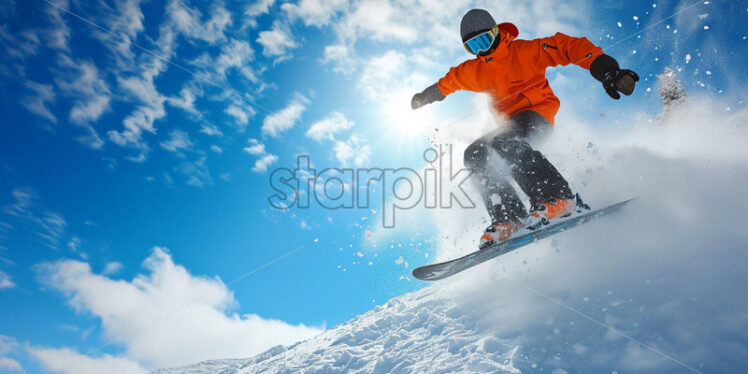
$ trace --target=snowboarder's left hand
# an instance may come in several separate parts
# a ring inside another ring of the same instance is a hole
[[[411,106],[413,110],[417,109],[423,106],[431,103],[435,101],[442,101],[445,97],[439,89],[437,84],[433,84],[427,88],[422,92],[414,95],[411,101]]]
[[[612,98],[617,100],[621,97],[619,93],[620,92],[628,96],[632,94],[634,90],[636,82],[640,80],[638,74],[631,70],[627,69],[615,69],[607,72],[602,81],[603,86],[607,94]]]

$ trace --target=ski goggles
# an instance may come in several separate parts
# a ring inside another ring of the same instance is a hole
[[[470,53],[476,55],[483,52],[489,50],[494,41],[499,35],[499,29],[497,24],[492,29],[478,34],[465,41],[464,44],[465,49]]]

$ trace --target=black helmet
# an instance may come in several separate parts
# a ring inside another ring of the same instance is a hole
[[[460,27],[460,31],[463,43],[477,34],[490,30],[496,26],[496,22],[487,10],[481,9],[471,9],[462,18]]]

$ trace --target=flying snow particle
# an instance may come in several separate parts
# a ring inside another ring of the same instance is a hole
[[[319,241],[319,240],[320,239],[316,238],[313,240],[315,243]]]
[[[690,54],[686,54],[685,59],[685,63],[687,64],[689,63],[691,59],[691,55]]]
[[[706,24],[703,28],[705,29],[703,30],[708,30],[709,28],[708,24],[707,26]]]
[[[698,18],[702,20],[706,18],[709,14],[708,13],[704,13],[704,14],[697,15]]]
[[[706,75],[711,75],[712,74],[711,71],[706,71]]]
[[[639,18],[638,16],[633,16],[633,20],[637,21]]]
[[[619,28],[622,27],[622,23],[619,21],[618,20],[617,24]]]
[[[638,52],[635,50],[633,50],[632,54],[636,54]]]
[[[398,256],[400,257],[395,261],[397,265],[398,264],[399,265],[403,263],[404,261],[403,257],[402,256]]]
[[[362,252],[358,252],[355,254],[359,257],[364,257],[364,254]]]

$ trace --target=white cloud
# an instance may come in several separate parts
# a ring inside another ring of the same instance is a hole
[[[25,81],[24,86],[33,92],[33,95],[28,95],[21,98],[21,104],[32,113],[48,120],[53,123],[57,124],[57,119],[48,106],[55,101],[55,94],[53,86],[34,82],[32,81]]]
[[[188,134],[182,130],[178,129],[170,131],[170,136],[168,140],[163,141],[160,143],[161,147],[171,152],[178,152],[183,150],[190,149],[193,145]]]
[[[186,36],[211,43],[225,39],[224,30],[231,25],[231,14],[222,6],[215,6],[211,8],[211,17],[202,23],[203,14],[197,9],[188,7],[182,0],[171,0],[166,7],[166,11],[176,29]]]
[[[141,0],[127,0],[123,1],[114,2],[114,8],[102,1],[97,4],[96,10],[100,12],[97,16],[97,23],[104,25],[111,33],[104,32],[97,29],[92,29],[94,35],[101,40],[103,46],[111,50],[115,58],[115,63],[120,70],[129,71],[135,67],[135,56],[132,50],[132,43],[136,42],[139,33],[144,30],[144,16],[140,8]]]
[[[61,92],[72,99],[73,105],[69,114],[69,120],[84,130],[87,134],[76,137],[78,141],[93,149],[100,149],[105,143],[91,124],[96,121],[106,112],[110,109],[111,92],[106,82],[100,78],[97,67],[92,62],[71,59],[67,54],[61,54],[57,65],[65,71],[55,78],[56,85]]]
[[[251,169],[255,172],[261,173],[267,171],[268,167],[279,159],[277,156],[271,154],[267,154],[262,157],[256,161],[254,167]]]
[[[188,177],[186,183],[195,187],[201,188],[205,186],[213,183],[207,164],[207,156],[203,156],[193,162],[183,162],[178,168],[179,171]]]
[[[242,127],[246,126],[249,122],[250,116],[254,114],[254,111],[249,108],[245,108],[241,106],[235,104],[231,104],[225,109],[225,113],[235,118],[235,123]]]
[[[244,148],[243,151],[252,155],[259,156],[260,156],[266,153],[265,149],[265,145],[261,143],[259,143],[257,139],[249,139],[250,146]]]
[[[254,59],[254,51],[251,47],[248,42],[233,39],[227,44],[221,47],[221,53],[216,60],[214,66],[211,67],[224,77],[227,70],[231,68],[239,68],[248,65],[249,62]],[[246,78],[253,81],[256,79],[251,73],[250,75],[245,75]]]
[[[122,263],[118,262],[110,262],[106,264],[105,268],[102,273],[102,275],[113,275],[118,273],[123,267]]]
[[[243,76],[251,82],[257,82],[258,80],[250,63],[254,58],[254,51],[248,42],[232,39],[229,42],[222,45],[220,54],[214,58],[207,53],[204,53],[190,63],[204,69],[197,72],[198,80],[203,80],[207,82],[214,83],[217,81],[225,81],[228,72],[235,69]]]
[[[286,3],[280,7],[292,17],[297,17],[302,19],[307,26],[317,26],[319,27],[327,25],[336,12],[344,8],[347,4],[347,0],[300,0],[298,4]]]
[[[264,14],[268,14],[270,7],[272,7],[276,0],[258,0],[249,5],[245,11],[245,14],[249,16],[254,17]]]
[[[73,60],[63,55],[60,60],[59,66],[69,69],[69,73],[57,78],[56,82],[59,89],[68,96],[74,99],[74,103],[69,115],[71,122],[78,124],[82,124],[95,121],[105,112],[109,109],[110,95],[110,91],[106,82],[99,77],[98,69],[92,63],[87,61]]]
[[[19,345],[16,340],[12,337],[0,335],[0,356],[15,352],[18,349]],[[19,372],[23,373],[24,371],[22,367],[19,362],[15,360],[8,357],[0,357],[0,371],[15,372]]]
[[[388,1],[377,1],[372,0],[359,2],[351,14],[341,21],[342,32],[351,35],[363,35],[376,41],[396,41],[409,43],[417,39],[418,33],[413,21],[414,14],[423,15],[423,4],[415,4],[410,8],[406,5],[397,4],[393,5]]]
[[[210,149],[214,152],[218,154],[222,154],[223,153],[223,149],[220,146],[216,145],[211,145]]]
[[[7,56],[10,56],[15,58],[24,59],[25,57],[34,55],[39,51],[40,41],[37,32],[28,30],[23,31],[19,33],[11,33],[8,29],[8,24],[0,25],[0,45]]]
[[[269,166],[278,161],[278,156],[269,154],[266,155],[255,161],[255,166],[251,168],[253,172],[259,173],[263,173],[267,171]]]
[[[299,120],[309,101],[300,95],[295,99],[291,100],[286,107],[265,117],[262,128],[262,133],[273,137],[277,137],[281,133],[293,127],[298,120]]]
[[[80,238],[76,236],[74,236],[68,241],[67,245],[69,249],[73,252],[79,254],[83,259],[87,258],[87,254],[79,251],[82,242]]]
[[[213,125],[202,124],[201,127],[200,132],[210,136],[222,136],[223,134],[217,126]]]
[[[138,65],[140,76],[127,75],[127,77],[120,76],[116,79],[120,88],[139,104],[123,121],[123,130],[111,130],[106,133],[111,141],[121,146],[129,146],[139,150],[138,154],[126,158],[135,162],[145,162],[149,149],[149,145],[141,139],[144,132],[155,133],[154,122],[167,116],[164,105],[166,101],[191,113],[196,113],[194,107],[195,91],[188,87],[182,89],[180,97],[168,98],[158,92],[153,80],[169,66],[165,59],[173,58],[178,35],[175,30],[185,33],[185,37],[191,37],[211,42],[223,38],[223,28],[230,22],[225,11],[220,8],[215,8],[212,17],[204,24],[200,22],[201,14],[185,6],[182,1],[176,0],[168,2],[166,12],[170,17],[159,26],[159,38],[153,43],[156,47],[155,55],[142,55]]]
[[[18,372],[23,373],[24,369],[18,361],[7,357],[0,357],[0,371],[14,372]]]
[[[407,59],[402,53],[391,50],[382,55],[370,58],[365,67],[361,77],[357,86],[359,90],[363,91],[365,95],[374,100],[385,98],[383,94],[391,91],[391,87],[393,83],[394,77],[405,72],[407,64],[406,63]]]
[[[341,112],[332,112],[321,120],[313,124],[306,133],[306,136],[317,141],[322,141],[323,139],[327,139],[333,141],[335,140],[334,136],[337,133],[351,128],[354,124],[353,122],[348,120]]]
[[[26,225],[32,225],[34,235],[46,246],[52,249],[57,249],[65,233],[65,229],[67,224],[64,218],[60,215],[54,212],[43,209],[35,203],[38,198],[31,188],[14,188],[11,193],[16,201],[3,207],[3,212],[8,215]]]
[[[310,225],[304,220],[302,219],[300,223],[300,228],[303,230],[310,230],[312,229]]]
[[[0,289],[6,289],[13,288],[16,286],[9,275],[8,274],[1,271],[0,272]]]
[[[65,51],[69,50],[68,44],[70,36],[70,30],[64,20],[62,12],[64,12],[57,7],[69,9],[69,4],[68,0],[62,0],[54,4],[59,7],[49,6],[45,7],[45,12],[49,18],[49,27],[44,30],[45,37],[43,38],[49,47]]]
[[[137,374],[146,373],[146,369],[137,362],[131,359],[123,357],[117,357],[107,354],[95,357],[91,357],[79,353],[71,348],[65,348],[29,347],[28,352],[38,360],[46,370],[59,373],[72,374],[98,374],[102,373],[121,374]]]
[[[198,111],[194,106],[196,99],[196,95],[192,88],[187,87],[183,87],[180,91],[180,95],[175,97],[169,97],[165,99],[169,104],[173,106],[181,109],[187,112],[195,115],[199,115]]]
[[[275,155],[267,153],[264,144],[258,142],[257,139],[249,139],[249,143],[250,145],[244,148],[243,152],[253,155],[258,157],[252,170],[259,173],[265,172],[269,166],[278,160],[278,157]]]
[[[63,293],[76,311],[88,313],[101,319],[102,327],[107,337],[120,336],[119,341],[125,348],[124,357],[132,361],[134,370],[139,365],[146,367],[169,367],[208,359],[252,356],[278,344],[288,344],[316,335],[320,330],[302,325],[290,325],[279,320],[265,319],[253,314],[238,315],[229,313],[238,303],[226,285],[217,277],[194,276],[182,266],[174,263],[166,248],[155,247],[143,265],[148,273],[138,275],[131,281],[115,280],[92,272],[88,263],[71,260],[64,260],[38,265],[36,269],[42,283]],[[65,359],[47,359],[59,365]],[[35,351],[36,358],[42,356]]]
[[[275,0],[259,0],[252,3],[246,8],[245,13],[245,26],[252,27],[257,27],[257,18],[262,15],[269,13],[270,8],[275,4]]]
[[[324,53],[322,61],[324,63],[334,63],[333,71],[345,74],[351,73],[355,70],[358,63],[356,58],[352,55],[353,51],[353,47],[348,46],[344,44],[328,45],[324,49]]]
[[[358,167],[364,166],[369,162],[369,158],[371,151],[371,147],[366,140],[354,134],[346,141],[337,141],[333,149],[334,154],[337,160],[345,167],[346,167],[352,164]]]
[[[0,335],[0,355],[5,355],[14,351],[18,348],[18,344],[15,338],[7,336]]]
[[[163,118],[166,114],[164,103],[166,98],[158,92],[153,82],[153,71],[143,71],[143,77],[118,78],[119,86],[142,104],[123,120],[124,130],[121,131],[111,130],[107,133],[111,141],[121,146],[132,146],[141,150],[141,154],[133,161],[144,161],[145,157],[145,153],[148,149],[147,144],[142,141],[142,132],[155,133],[154,121]]]
[[[259,33],[259,37],[256,41],[263,46],[263,55],[270,57],[282,56],[281,58],[275,61],[277,62],[290,56],[285,56],[290,49],[298,48],[299,44],[295,40],[287,26],[277,21],[274,22],[271,30],[263,31]]]

